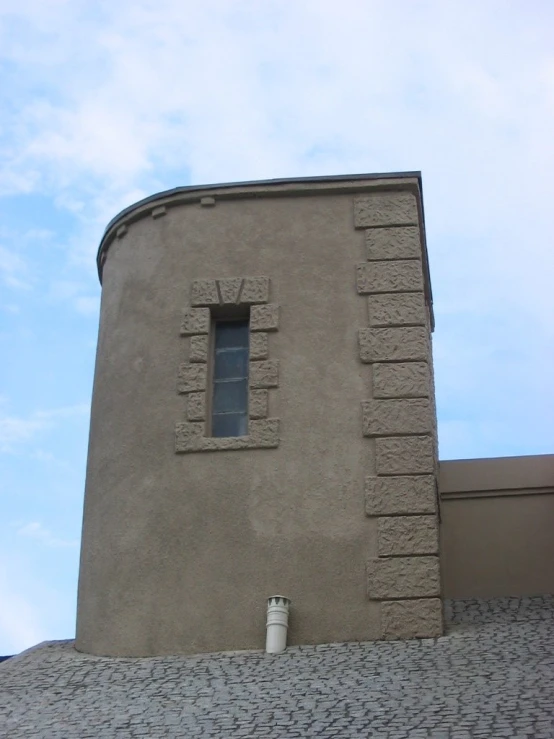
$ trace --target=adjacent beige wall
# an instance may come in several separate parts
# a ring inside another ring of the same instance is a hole
[[[434,482],[435,421],[430,394],[429,310],[422,309],[429,290],[419,228],[419,192],[417,178],[304,187],[213,191],[215,203],[199,204],[206,190],[181,202],[142,206],[112,227],[105,242],[101,318],[93,398],[78,601],[77,648],[96,654],[139,655],[259,648],[265,643],[265,598],[278,592],[292,599],[290,644],[441,634]],[[177,392],[179,366],[190,360],[191,338],[179,336],[183,310],[190,308],[192,281],[262,275],[270,278],[270,303],[279,305],[279,330],[269,336],[270,359],[278,361],[278,387],[269,391],[269,417],[279,419],[277,448],[190,452],[186,399]],[[407,293],[407,300],[374,299],[371,295]],[[393,541],[402,530],[407,544],[397,552]],[[373,382],[380,388],[374,401]]]
[[[446,461],[440,463],[439,483],[441,496],[441,557],[444,597],[484,597],[528,595],[554,593],[554,455]]]

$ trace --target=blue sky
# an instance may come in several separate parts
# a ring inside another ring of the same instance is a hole
[[[554,385],[551,380],[554,356],[552,212],[554,157],[554,8],[550,2],[390,0],[213,0],[208,4],[183,0],[0,0],[0,354],[0,654],[14,653],[45,639],[68,638],[74,635],[75,601],[88,425],[100,292],[93,259],[104,227],[120,209],[153,192],[180,185],[263,178],[422,169],[428,241],[436,313],[435,356],[441,459],[554,452]]]

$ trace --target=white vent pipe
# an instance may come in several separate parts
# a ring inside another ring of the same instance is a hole
[[[267,615],[266,652],[270,654],[276,654],[284,651],[286,647],[288,623],[289,606],[291,602],[288,598],[278,595],[268,597]]]

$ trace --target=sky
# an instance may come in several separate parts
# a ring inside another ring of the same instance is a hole
[[[554,453],[554,319],[554,251],[552,247],[554,140],[554,5],[549,1],[469,0],[211,0],[210,4],[183,0],[0,0],[0,455],[0,654],[13,654],[46,639],[74,637],[77,576],[89,416],[100,294],[94,258],[105,225],[120,209],[154,192],[182,185],[286,177],[421,170],[436,321],[434,344],[441,459]]]

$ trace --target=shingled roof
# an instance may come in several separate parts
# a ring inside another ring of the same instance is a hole
[[[298,737],[356,738],[363,737],[520,737],[549,738],[554,736],[554,596],[536,598],[450,601],[445,604],[449,625],[447,636],[435,639],[394,642],[350,643],[288,648],[282,655],[270,656],[258,651],[135,659],[95,657],[76,652],[72,642],[46,642],[0,665],[0,737],[12,739],[109,739],[204,737],[283,739]]]

